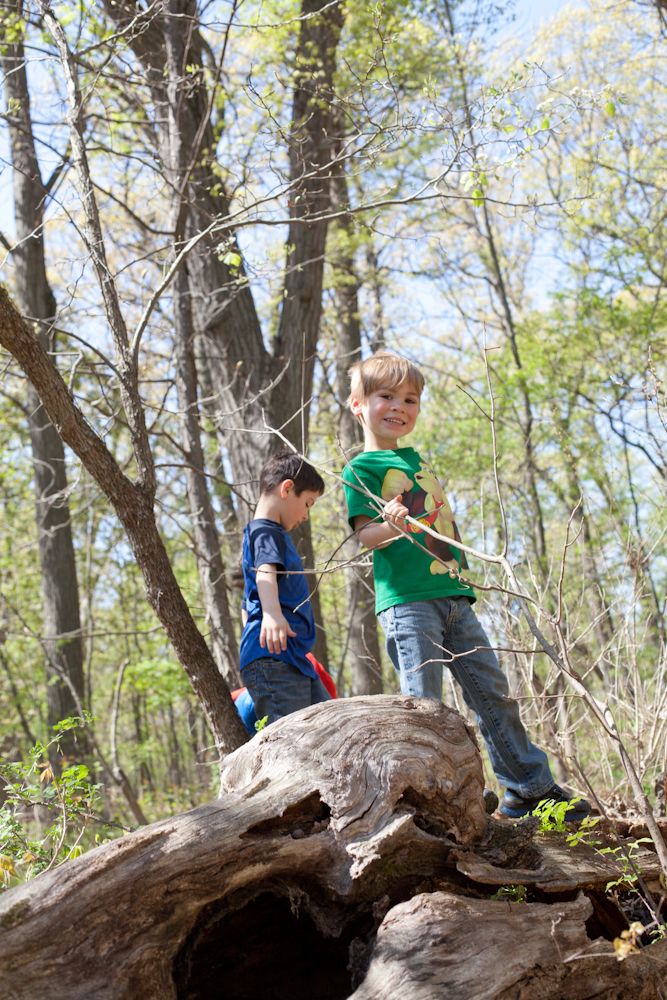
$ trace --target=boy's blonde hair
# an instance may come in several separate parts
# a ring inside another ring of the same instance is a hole
[[[379,351],[365,360],[356,362],[349,370],[350,382],[350,394],[348,398],[348,406],[354,398],[363,403],[370,394],[382,388],[393,389],[407,382],[420,396],[424,387],[424,377],[416,365],[403,357],[388,351]]]

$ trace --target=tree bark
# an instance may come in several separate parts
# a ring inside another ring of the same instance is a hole
[[[332,202],[337,211],[342,213],[334,228],[334,247],[331,254],[334,276],[337,321],[336,382],[340,412],[339,433],[340,443],[346,460],[363,444],[360,425],[347,406],[349,386],[348,370],[351,364],[361,358],[361,332],[359,298],[360,281],[356,269],[353,250],[354,230],[351,217],[346,213],[349,203],[347,183],[342,162],[338,160],[335,165],[332,183]],[[352,563],[346,570],[346,579],[349,611],[347,653],[347,660],[351,669],[351,695],[379,694],[383,690],[380,648],[375,610],[375,595],[372,569],[368,556],[363,563],[360,558],[360,546],[357,536],[350,532],[341,550],[344,558]]]
[[[391,909],[383,921],[366,978],[348,1000],[439,1000],[450,997],[459,1000],[591,1000],[602,997],[613,997],[617,1000],[654,1000],[665,979],[661,966],[667,957],[667,941],[619,963],[607,942],[593,944],[586,935],[585,922],[592,915],[591,903],[582,895],[572,902],[524,904],[490,900],[465,899],[446,891],[417,896]]]
[[[186,485],[195,546],[195,555],[213,655],[228,685],[233,688],[239,686],[238,645],[229,605],[220,541],[205,472],[205,456],[201,439],[197,377],[194,353],[195,338],[188,260],[183,259],[176,273],[173,286],[174,330],[176,365],[175,377],[182,429],[181,435],[186,466]],[[172,0],[164,21],[168,102],[162,110],[162,119],[168,123],[164,155],[172,196],[173,256],[182,244],[189,214],[187,174],[189,157],[195,138],[189,130],[189,117],[183,114],[184,102],[180,95],[186,84],[186,69],[189,59],[189,37],[176,16],[184,5],[179,0]]]
[[[524,1000],[539,1000],[548,982],[564,981],[568,991],[546,995],[571,1000],[595,997],[588,962],[599,962],[626,1000],[639,996],[633,955],[622,967],[612,958],[578,960],[592,947],[584,928],[593,908],[583,896],[563,900],[563,887],[600,887],[618,872],[613,861],[593,862],[594,849],[581,847],[573,864],[565,852],[533,840],[535,822],[507,825],[484,815],[482,761],[473,735],[457,713],[432,700],[379,696],[330,701],[284,717],[224,761],[220,799],[107,844],[0,897],[0,975],[11,1000],[158,1000],[217,997],[242,1000],[262,994],[277,1000],[344,1000],[426,1000],[519,996]],[[489,899],[489,885],[507,884],[523,873],[542,900],[515,905]],[[656,984],[667,949],[665,943],[642,951],[637,964]],[[660,869],[645,851],[637,860],[643,871]]]
[[[469,845],[481,839],[486,829],[481,759],[476,744],[460,716],[435,702],[381,696],[328,702],[281,719],[224,761],[220,800],[140,830],[0,896],[0,975],[13,1000],[48,996],[50,1000],[150,1000],[193,995],[194,981],[210,964],[205,956],[209,932],[219,931],[218,945],[232,941],[223,924],[227,918],[237,922],[248,908],[260,919],[267,896],[303,907],[323,938],[339,937],[349,917],[373,905],[396,879],[421,880],[442,863],[454,844]],[[260,967],[274,951],[272,938],[287,947],[292,925],[265,927],[267,953],[254,956]],[[224,995],[240,971],[224,960],[218,995]]]

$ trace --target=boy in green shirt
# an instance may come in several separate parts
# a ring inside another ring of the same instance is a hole
[[[385,635],[387,651],[399,675],[402,694],[442,699],[443,664],[451,671],[469,708],[475,713],[495,774],[506,790],[498,808],[501,815],[513,818],[528,815],[541,800],[569,801],[573,794],[555,784],[545,753],[528,739],[506,679],[488,639],[473,610],[475,591],[461,580],[461,570],[468,566],[460,550],[405,521],[406,515],[434,529],[440,536],[461,540],[450,506],[435,473],[412,447],[399,447],[399,439],[411,433],[417,421],[424,380],[417,366],[397,355],[382,351],[351,367],[350,408],[363,425],[364,451],[352,459],[343,471],[349,521],[365,547],[372,549],[376,595],[376,612]],[[582,798],[568,809],[567,820],[582,820],[590,811],[590,805]]]

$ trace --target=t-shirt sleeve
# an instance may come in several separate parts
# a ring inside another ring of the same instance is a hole
[[[282,531],[277,524],[274,530],[269,524],[256,527],[250,536],[250,546],[252,567],[255,571],[261,566],[266,564],[275,565],[281,569],[285,569],[285,552],[284,537]]]
[[[375,476],[362,466],[355,466],[348,464],[343,470],[342,474],[349,524],[354,527],[354,518],[360,515],[376,518],[378,514],[377,502],[367,495],[364,488],[368,489],[372,494],[379,495],[379,484]]]

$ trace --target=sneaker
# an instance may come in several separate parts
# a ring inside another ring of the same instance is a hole
[[[552,787],[533,797],[525,798],[508,788],[505,792],[498,808],[500,815],[511,818],[520,818],[530,815],[540,802],[547,800],[558,802],[566,802],[578,797],[572,792],[555,784]],[[579,822],[591,813],[591,806],[585,799],[581,798],[565,813],[565,822]]]
[[[484,788],[483,795],[486,814],[492,814],[498,808],[499,802],[498,796],[492,789]]]

